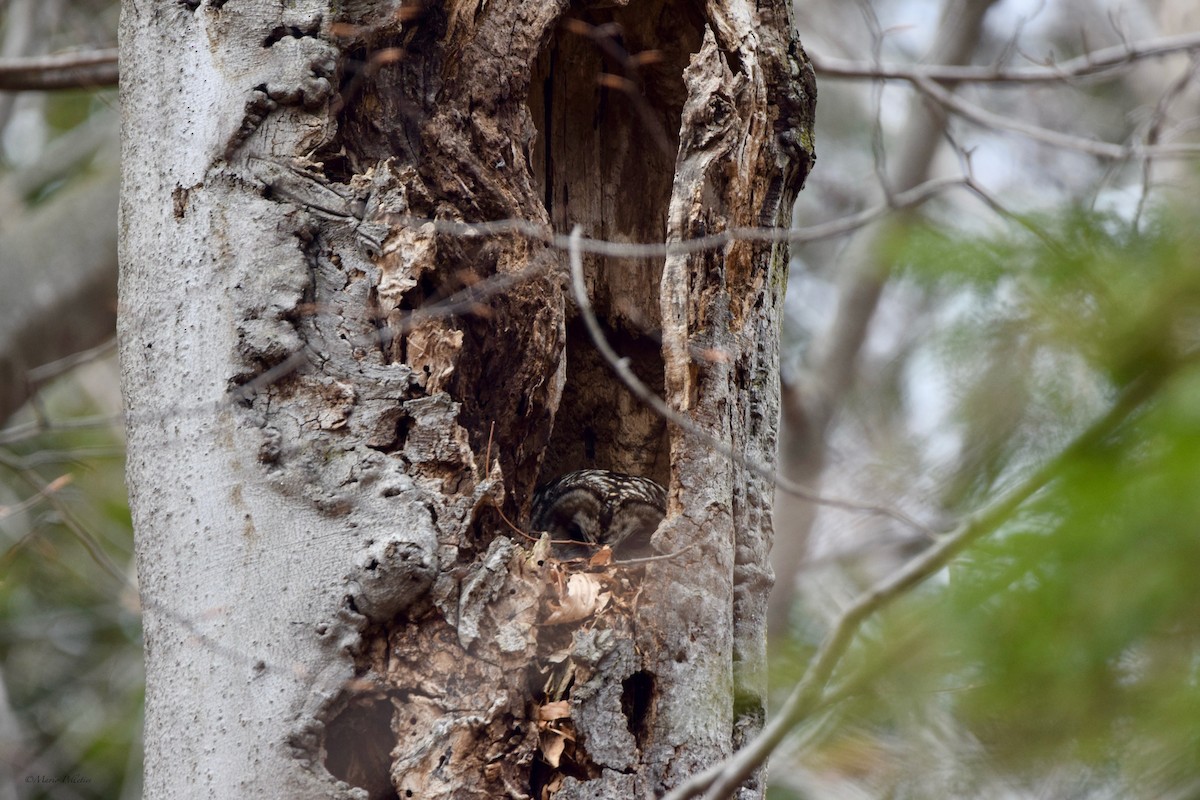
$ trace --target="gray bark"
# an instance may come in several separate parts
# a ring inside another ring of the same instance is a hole
[[[535,238],[455,236],[444,224],[514,218],[624,241],[676,241],[737,225],[782,224],[811,160],[812,77],[790,35],[787,3],[649,3],[568,12],[568,3],[505,1],[402,8],[389,2],[345,2],[334,17],[318,2],[167,4],[136,0],[122,7],[123,198],[120,345],[129,430],[129,472],[147,645],[146,797],[651,797],[730,751],[761,724],[771,486],[643,410],[594,353],[563,293],[564,253]],[[586,265],[591,299],[614,343],[694,426],[770,463],[778,413],[777,331],[787,258],[781,246],[735,244],[721,251],[635,262],[595,257]],[[564,564],[512,532],[500,517],[524,523],[536,484],[584,466],[648,474],[669,487],[671,507],[654,543],[677,556],[637,566]],[[604,591],[579,619],[555,621],[582,580]],[[434,313],[452,296],[457,315]],[[596,82],[605,69],[626,82]],[[655,49],[657,60],[626,58]]]

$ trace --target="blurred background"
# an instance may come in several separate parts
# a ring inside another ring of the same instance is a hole
[[[772,685],[781,701],[805,672],[815,649],[855,599],[1013,492],[1029,497],[926,582],[880,606],[848,650],[817,708],[786,740],[770,764],[773,800],[884,798],[1187,798],[1200,796],[1200,231],[1197,221],[1200,11],[1193,0],[812,1],[796,4],[797,25],[818,75],[817,164],[800,199],[784,332],[782,473],[824,497],[818,504],[777,492],[775,588],[771,609]],[[141,644],[125,487],[113,327],[116,309],[117,103],[111,59],[119,3],[100,0],[0,0],[0,799],[140,797]]]
[[[132,539],[123,475],[123,444],[114,338],[116,303],[116,210],[119,174],[117,94],[109,71],[46,69],[45,58],[65,54],[72,59],[115,46],[119,3],[102,0],[0,0],[0,798],[138,798],[141,794],[141,713],[143,689],[140,622],[131,561]],[[58,77],[73,87],[46,91],[12,91]]]

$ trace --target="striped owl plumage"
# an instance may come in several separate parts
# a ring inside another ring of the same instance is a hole
[[[553,541],[572,540],[582,543],[578,548],[558,548],[563,555],[589,555],[603,544],[626,553],[648,550],[650,537],[666,514],[666,493],[663,487],[651,479],[603,470],[586,469],[567,473],[537,489],[534,496],[531,518],[531,530],[549,533]]]

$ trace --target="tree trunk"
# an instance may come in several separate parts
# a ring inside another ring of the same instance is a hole
[[[597,355],[566,295],[564,251],[523,232],[468,236],[453,224],[515,219],[623,242],[675,242],[744,225],[783,225],[811,161],[812,80],[783,2],[571,4],[517,0],[419,5],[359,0],[337,4],[127,0],[122,21],[123,158],[121,355],[129,418],[129,477],[145,615],[147,662],[146,797],[651,797],[732,750],[762,722],[764,626],[772,485],[644,409]],[[783,246],[737,242],[718,250],[636,259],[589,256],[587,290],[607,334],[640,376],[699,429],[764,463],[773,462],[778,411],[777,329],[787,264]],[[640,564],[562,563],[505,524],[526,522],[536,485],[581,467],[648,475],[669,488],[668,514],[653,543],[667,558]]]

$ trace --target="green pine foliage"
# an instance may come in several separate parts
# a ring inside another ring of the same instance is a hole
[[[933,790],[927,768],[950,753],[960,774],[1033,782],[1069,764],[1086,770],[1078,796],[1174,797],[1197,790],[1200,779],[1200,244],[1194,224],[1164,214],[1140,230],[1112,216],[1076,210],[1053,218],[1015,220],[997,236],[965,236],[927,225],[904,231],[892,242],[901,280],[925,293],[942,312],[935,332],[923,345],[947,376],[955,400],[952,421],[962,439],[962,458],[946,472],[942,503],[953,518],[968,514],[1050,462],[1054,477],[996,530],[951,562],[948,569],[871,619],[839,669],[820,726],[810,725],[816,769],[870,732],[880,750],[860,772],[872,774],[899,797],[945,796],[945,784]],[[1083,447],[1066,448],[1081,431],[1131,391],[1142,398],[1112,431]],[[950,750],[937,752],[924,744],[936,718]],[[907,764],[896,753],[924,753]]]

